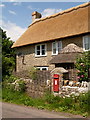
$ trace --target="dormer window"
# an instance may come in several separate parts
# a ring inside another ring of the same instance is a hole
[[[90,36],[88,35],[87,35],[83,37],[83,49],[86,51],[90,50]]]
[[[52,43],[52,55],[56,55],[61,51],[62,47],[62,41],[56,41]]]
[[[41,56],[46,56],[46,44],[39,44],[41,45],[36,45],[35,48],[35,55],[36,57]]]

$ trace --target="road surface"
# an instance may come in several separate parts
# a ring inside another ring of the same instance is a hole
[[[37,108],[29,107],[21,105],[19,105],[8,103],[2,103],[2,105],[1,104],[0,102],[0,106],[2,106],[2,112],[2,118],[83,118],[81,116],[77,115],[73,115],[65,113],[57,112],[53,112],[46,110],[38,110]]]

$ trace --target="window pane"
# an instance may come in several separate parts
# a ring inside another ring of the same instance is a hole
[[[85,44],[85,50],[88,50],[88,44]]]
[[[53,45],[53,54],[56,54],[56,42],[54,42]]]
[[[90,36],[84,36],[84,46],[85,50],[89,50],[90,48]]]
[[[42,44],[41,49],[45,49],[45,45],[43,45]]]
[[[37,51],[37,55],[40,55],[40,51]]]
[[[42,70],[48,70],[46,68],[42,68]]]
[[[37,46],[37,50],[40,50],[40,46]]]
[[[54,41],[53,45],[53,49],[57,48],[56,47],[56,43]]]
[[[53,49],[53,54],[56,54],[56,49]]]
[[[58,41],[58,47],[61,47],[61,41]]]
[[[58,41],[57,45],[58,43],[58,52],[60,52],[62,48],[62,44],[61,41]]]
[[[45,55],[45,50],[42,50],[42,55]]]

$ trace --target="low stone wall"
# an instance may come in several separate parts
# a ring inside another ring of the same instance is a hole
[[[87,93],[90,89],[90,82],[82,82],[80,86],[71,86],[69,85],[60,87],[60,90],[58,94],[63,97],[65,96],[70,97],[70,95],[74,95],[77,96],[81,93]]]
[[[49,90],[52,94],[57,95],[64,97],[65,96],[70,97],[70,95],[74,95],[78,96],[81,93],[85,93],[89,91],[90,89],[90,82],[83,81],[82,83],[76,81],[72,81],[60,79],[60,81],[59,85],[60,85],[59,89],[59,93],[54,92],[53,89],[53,74],[51,77],[50,72],[51,71],[39,71],[38,70],[37,75],[35,80],[30,79],[29,76],[25,75],[27,72],[24,73],[24,75],[22,75],[23,73],[18,75],[21,77],[24,77],[19,79],[20,80],[25,81],[26,85],[26,91],[28,94],[30,96],[36,98],[34,97],[38,98],[36,97],[42,97],[47,90]],[[18,80],[13,83],[14,84],[16,84]]]
[[[35,80],[29,79],[28,80],[27,84],[26,85],[26,89],[27,87],[26,91],[28,94],[30,96],[34,98],[41,97],[44,95],[47,90],[51,91],[51,87],[50,82],[51,84],[50,79],[50,72],[48,71],[37,71],[36,74],[36,79]]]
[[[32,81],[32,82],[29,83],[25,86],[27,87],[26,91],[30,97],[36,98],[40,97],[44,97],[43,96],[47,90],[50,90],[50,87],[45,84],[46,83],[40,84],[38,82],[38,84]]]

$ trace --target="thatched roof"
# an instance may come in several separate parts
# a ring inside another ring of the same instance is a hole
[[[83,52],[83,48],[78,47],[78,46],[73,43],[72,43],[70,44],[69,44],[65,47],[64,47],[60,53],[79,53]]]
[[[57,73],[67,73],[69,71],[67,70],[62,67],[57,67],[59,68],[54,68],[51,72],[52,74]]]
[[[89,12],[90,6],[90,2],[88,3],[86,3],[72,8],[50,16],[45,18],[41,18],[41,19],[36,21],[30,25],[23,35],[16,41],[12,47],[18,47],[31,44],[39,43],[48,41],[58,39],[67,37],[76,35],[80,35],[81,34],[90,32],[89,26],[88,28],[89,24],[88,26],[89,21],[89,17],[90,11]]]
[[[75,62],[77,57],[80,56],[83,51],[83,49],[72,43],[73,44],[70,44],[63,48],[62,50],[57,56],[53,57],[50,61],[51,64],[62,63],[74,63]]]

